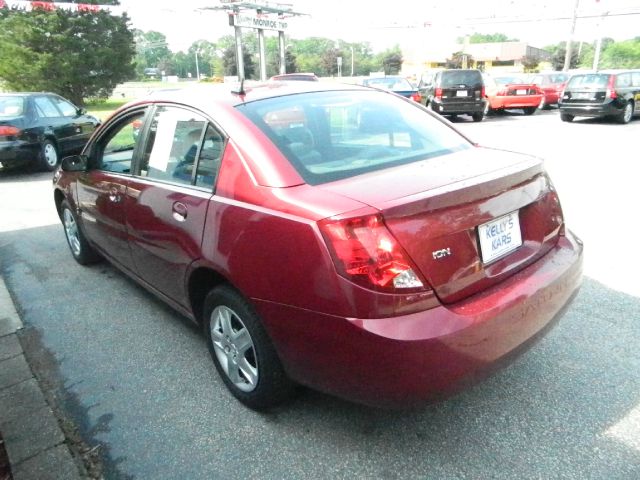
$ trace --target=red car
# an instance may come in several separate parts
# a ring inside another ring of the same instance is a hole
[[[285,400],[297,383],[368,405],[404,407],[447,396],[508,362],[542,336],[563,313],[581,285],[582,244],[565,226],[558,196],[539,158],[478,147],[420,104],[388,92],[356,86],[272,82],[232,93],[225,85],[166,93],[125,106],[99,128],[81,155],[65,158],[54,176],[54,197],[73,258],[82,265],[103,257],[203,328],[215,365],[232,394],[251,408],[264,409]],[[131,134],[138,119],[143,121],[138,136]]]
[[[536,84],[542,91],[544,95],[544,102],[539,108],[547,108],[551,105],[555,104],[557,105],[564,89],[569,78],[569,74],[562,72],[547,72],[533,75],[529,80],[532,83]]]
[[[485,86],[485,91],[487,99],[487,109],[486,113],[493,111],[502,111],[508,109],[522,109],[525,115],[530,115],[534,113],[543,102],[544,96],[539,87],[518,76],[511,76],[491,77],[487,75],[484,76]]]

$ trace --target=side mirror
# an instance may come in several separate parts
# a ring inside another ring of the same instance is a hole
[[[84,108],[79,108],[77,109],[77,113],[80,117],[80,115],[84,115],[87,114],[87,110]]]
[[[84,155],[74,155],[63,158],[61,165],[61,170],[67,172],[82,172],[88,170],[88,158]]]

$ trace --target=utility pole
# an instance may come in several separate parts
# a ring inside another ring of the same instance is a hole
[[[570,68],[570,65],[572,53],[572,42],[575,31],[577,16],[579,5],[580,0],[576,0],[573,12],[572,20],[572,24],[569,38],[567,42],[566,49],[565,59],[563,71],[567,72]]]

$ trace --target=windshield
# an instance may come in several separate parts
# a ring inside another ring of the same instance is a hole
[[[526,83],[526,80],[522,78],[515,76],[504,76],[502,77],[497,77],[495,78],[495,82],[500,85],[517,84],[522,83]]]
[[[15,117],[23,115],[24,111],[24,98],[17,96],[4,96],[0,95],[0,118],[5,117]]]
[[[379,88],[383,88],[398,91],[404,91],[413,90],[414,88],[409,82],[409,81],[403,78],[385,77],[379,78],[367,79],[363,81],[363,85],[367,86]]]
[[[364,173],[427,159],[470,148],[469,142],[442,122],[434,118],[421,108],[400,98],[385,93],[372,91],[345,91],[341,92],[319,92],[273,98],[244,104],[236,107],[266,134],[289,160],[306,182],[313,185],[350,177]]]
[[[609,78],[609,74],[586,74],[584,75],[578,75],[572,76],[568,83],[568,87],[571,88],[581,87],[588,88],[606,88]]]

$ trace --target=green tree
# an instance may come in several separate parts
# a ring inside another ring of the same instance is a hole
[[[134,73],[133,59],[135,52],[132,32],[127,25],[128,19],[126,15],[114,16],[105,11],[95,12],[71,12],[59,9],[48,11],[37,9],[30,11],[11,9],[0,9],[0,77],[7,88],[19,91],[52,91],[68,98],[78,105],[83,105],[85,99],[92,97],[107,98],[118,83],[133,77]],[[117,4],[117,1],[101,0],[87,0],[86,3]]]
[[[524,56],[521,60],[525,72],[530,73],[537,72],[540,62],[540,58],[533,56]]]
[[[494,43],[507,42],[520,41],[514,38],[510,38],[506,35],[502,33],[486,34],[474,33],[469,36],[469,43],[477,44],[478,43]],[[458,37],[458,43],[464,43],[464,37]]]
[[[386,75],[394,75],[399,73],[402,67],[403,57],[399,46],[394,46],[396,47],[381,53],[381,61],[383,69]]]
[[[224,70],[224,76],[234,76],[238,75],[235,47],[224,49],[222,59]],[[249,79],[253,77],[255,73],[255,64],[251,53],[245,50],[243,52],[243,59],[245,78]]]
[[[448,69],[460,69],[464,67],[464,61],[465,55],[467,62],[467,68],[470,68],[473,63],[473,58],[470,54],[466,54],[460,51],[452,54],[451,58],[446,59],[445,67]]]
[[[636,37],[635,39],[611,43],[605,46],[603,41],[603,50],[601,54],[600,68],[640,68],[640,38]]]
[[[146,32],[139,30],[134,30],[134,38],[136,49],[135,64],[136,62],[136,73],[139,78],[144,78],[144,70],[147,68],[158,68],[166,71],[167,67],[173,63],[173,55],[167,45],[166,37],[163,33],[155,31],[150,31]]]

